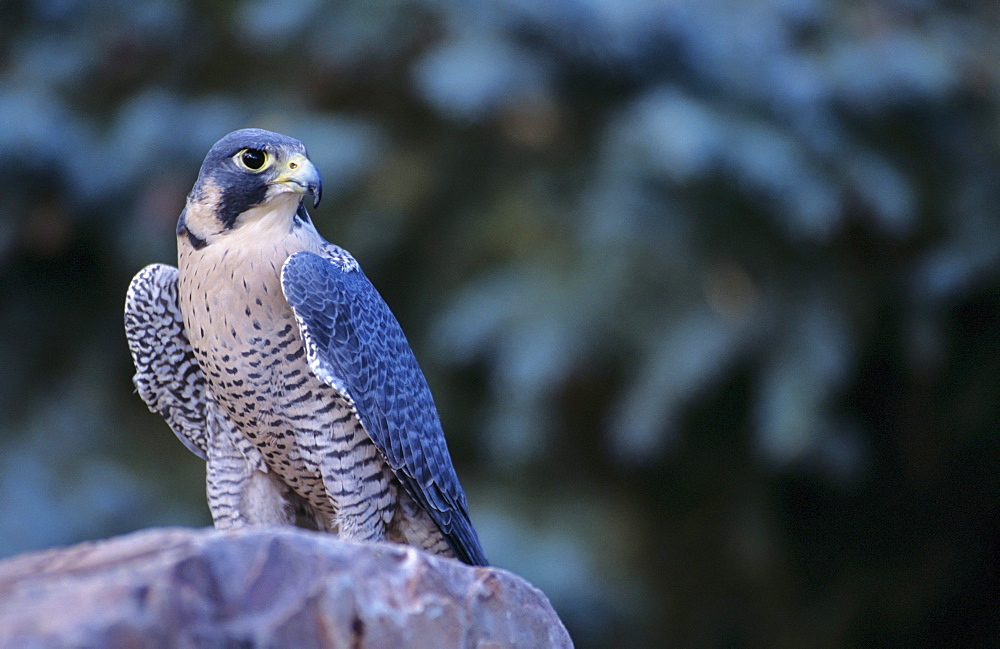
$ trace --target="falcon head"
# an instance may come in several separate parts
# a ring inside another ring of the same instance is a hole
[[[319,204],[322,188],[320,175],[308,157],[305,147],[299,140],[262,129],[241,129],[225,136],[212,147],[205,158],[178,225],[178,235],[187,235],[196,247],[228,232],[259,221],[292,222],[297,213],[301,218],[309,219],[302,204],[305,195],[312,195],[314,207]]]

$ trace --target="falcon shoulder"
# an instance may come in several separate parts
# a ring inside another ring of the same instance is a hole
[[[339,392],[355,411],[365,429],[408,493],[429,513],[458,557],[475,565],[487,565],[479,540],[469,518],[466,499],[453,467],[432,395],[399,323],[351,255],[336,246],[328,245],[324,257],[310,252],[296,252],[283,264],[281,276],[282,290],[295,315],[305,345],[310,368],[319,378]]]

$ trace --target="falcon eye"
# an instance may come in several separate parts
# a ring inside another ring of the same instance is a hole
[[[237,156],[238,161],[246,168],[253,171],[258,171],[265,167],[268,161],[268,156],[265,151],[254,149],[243,149]]]

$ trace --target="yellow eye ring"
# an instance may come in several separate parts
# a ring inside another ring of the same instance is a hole
[[[234,157],[237,165],[252,172],[259,172],[267,168],[271,162],[271,156],[264,150],[246,148],[238,152]]]

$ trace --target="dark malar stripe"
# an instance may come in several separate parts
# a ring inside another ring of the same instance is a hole
[[[189,242],[195,250],[199,250],[203,248],[207,245],[207,241],[193,234],[186,226],[186,211],[182,211],[177,224],[176,232],[177,236],[187,236]]]

